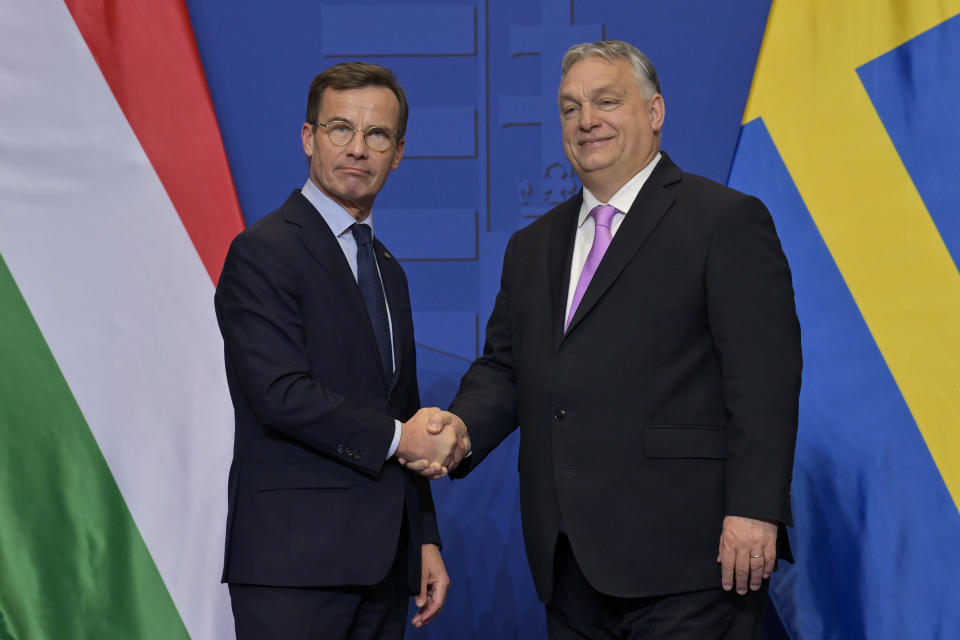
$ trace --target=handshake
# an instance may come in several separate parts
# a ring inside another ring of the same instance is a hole
[[[402,424],[400,441],[395,454],[398,462],[410,470],[430,479],[442,478],[455,468],[470,451],[471,445],[465,424],[458,416],[435,407],[421,409],[406,422]]]

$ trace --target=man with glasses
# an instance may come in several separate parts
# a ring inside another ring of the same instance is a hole
[[[230,474],[224,579],[229,585],[238,638],[402,638],[410,594],[416,594],[415,626],[429,622],[441,609],[449,582],[440,553],[435,509],[427,481],[403,468],[396,459],[428,459],[444,470],[455,466],[468,444],[449,430],[435,436],[426,432],[427,409],[420,409],[410,302],[405,276],[397,261],[372,234],[372,209],[377,193],[402,159],[408,109],[404,93],[390,71],[375,64],[341,63],[319,74],[311,84],[301,140],[309,162],[309,179],[281,207],[241,233],[231,245],[216,292],[215,306],[225,346],[226,370],[236,418],[234,456]]]

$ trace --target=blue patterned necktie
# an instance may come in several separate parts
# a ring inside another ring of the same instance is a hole
[[[388,319],[383,289],[377,267],[372,241],[372,232],[370,226],[356,222],[350,229],[357,243],[357,273],[358,283],[365,306],[372,324],[384,371],[392,374],[392,353]]]

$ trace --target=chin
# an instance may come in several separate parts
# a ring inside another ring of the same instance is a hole
[[[578,163],[581,171],[585,173],[590,173],[600,171],[608,168],[613,164],[610,162],[605,160],[603,161],[595,159],[591,160],[585,160]]]
[[[353,199],[361,197],[367,193],[368,189],[365,188],[365,185],[361,185],[345,183],[345,184],[336,185],[339,187],[338,191],[345,197]]]

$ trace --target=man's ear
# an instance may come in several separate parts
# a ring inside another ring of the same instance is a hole
[[[664,100],[661,94],[655,93],[648,101],[648,109],[652,128],[654,132],[659,133],[663,126],[665,118],[665,105]]]
[[[401,138],[396,144],[396,148],[395,155],[391,164],[391,170],[395,170],[398,166],[402,158],[405,146],[405,138]]]
[[[305,122],[302,127],[301,132],[302,141],[304,153],[305,153],[307,157],[312,157],[313,149],[313,141],[315,133],[314,132],[315,125]]]

